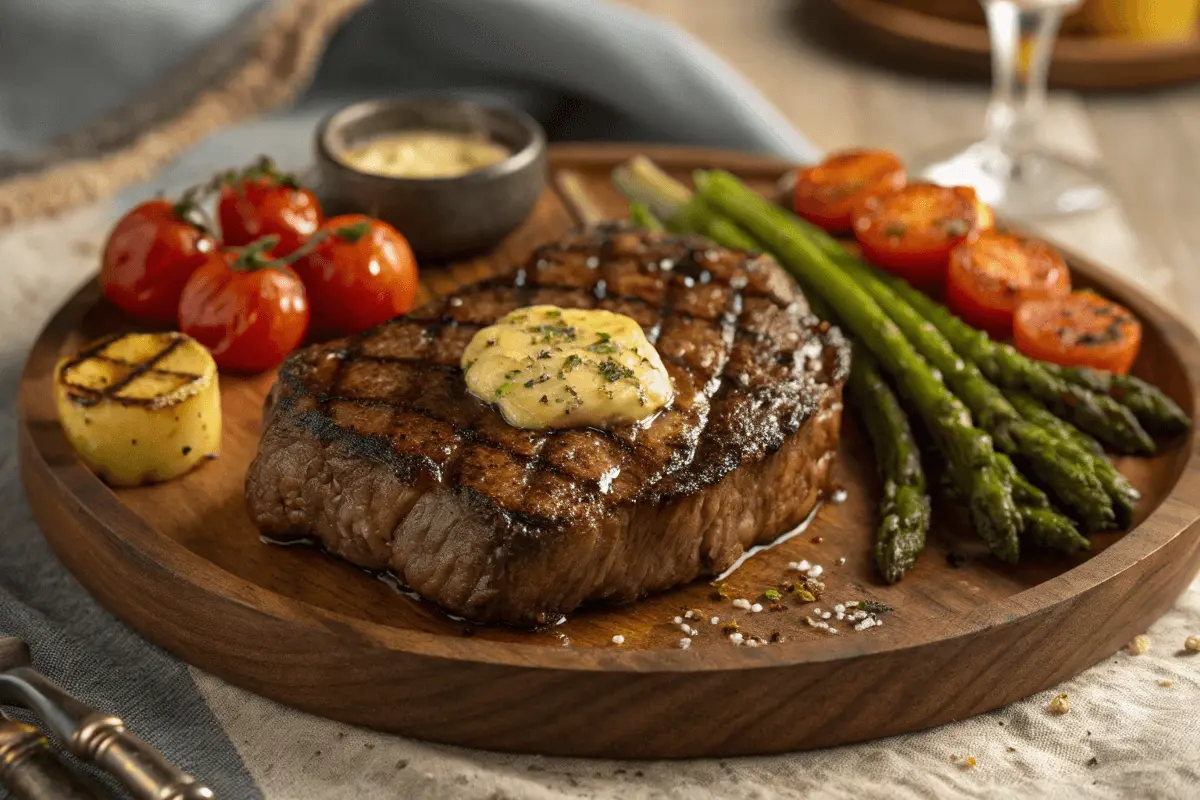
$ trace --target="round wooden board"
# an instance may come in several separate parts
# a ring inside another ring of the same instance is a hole
[[[985,26],[966,21],[941,17],[881,0],[832,0],[840,18],[853,32],[853,39],[869,47],[873,55],[885,57],[889,62],[909,66],[920,65],[943,74],[960,77],[966,75],[986,79],[990,73],[990,43]],[[1200,79],[1200,29],[1187,41],[1159,43],[1079,35],[1061,35],[1056,42],[1050,74],[1050,85],[1061,88],[1092,90],[1131,90],[1179,84]]]
[[[257,446],[261,404],[273,378],[221,376],[225,427],[222,456],[177,482],[113,492],[81,465],[61,434],[50,397],[55,359],[88,339],[130,324],[88,284],[55,316],[37,342],[21,380],[19,429],[22,474],[34,512],[59,557],[101,603],[156,643],[198,667],[253,691],[316,714],[430,740],[508,751],[619,757],[725,756],[821,747],[920,729],[986,711],[1061,682],[1117,650],[1170,607],[1200,566],[1200,480],[1194,436],[1172,444],[1156,459],[1122,461],[1122,468],[1145,494],[1134,532],[1099,536],[1087,560],[1031,554],[1016,568],[989,559],[955,508],[938,500],[932,539],[916,570],[894,587],[875,575],[870,552],[880,486],[858,427],[847,414],[835,478],[849,493],[843,503],[827,503],[805,533],[750,559],[725,582],[734,597],[753,598],[788,579],[787,562],[805,559],[825,566],[825,608],[849,599],[877,599],[895,607],[882,628],[829,635],[804,624],[812,606],[755,614],[736,610],[704,581],[625,607],[585,609],[549,631],[478,627],[448,619],[428,604],[404,597],[385,582],[314,550],[263,544],[243,510],[242,479]],[[609,214],[621,217],[626,207],[606,180],[614,164],[644,151],[681,177],[697,166],[726,167],[768,193],[786,164],[773,159],[719,151],[627,146],[580,146],[555,149],[551,168],[573,168]],[[1147,324],[1139,372],[1193,409],[1200,380],[1200,346],[1186,327],[1143,295],[1075,259],[1077,274],[1130,305]],[[529,221],[491,256],[424,273],[424,291],[431,296],[516,263],[536,244],[555,237],[573,223],[559,198],[548,189]],[[733,646],[709,620],[738,620],[744,633],[785,639],[756,649]],[[692,607],[701,611],[691,650],[682,651],[673,617]],[[952,551],[966,560],[954,568],[947,557]]]

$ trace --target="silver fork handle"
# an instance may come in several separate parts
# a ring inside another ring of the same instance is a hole
[[[78,700],[30,667],[19,667],[0,674],[0,699],[21,705],[37,713],[49,729],[81,760],[98,766],[114,777],[138,800],[211,800],[213,793],[193,777],[174,766],[150,746],[127,730],[119,718],[97,710]]]

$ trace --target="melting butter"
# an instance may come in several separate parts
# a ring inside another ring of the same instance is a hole
[[[673,400],[673,388],[661,358],[634,319],[604,310],[565,309],[547,304],[517,309],[475,335],[464,352],[461,364],[470,393],[496,406],[509,424],[521,428],[605,427],[648,419]]]
[[[472,134],[430,131],[404,131],[378,137],[347,151],[340,159],[357,170],[386,177],[409,178],[446,178],[455,177],[490,166],[508,157],[509,151],[496,143]]]

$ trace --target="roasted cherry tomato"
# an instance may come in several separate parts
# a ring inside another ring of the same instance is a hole
[[[309,312],[304,286],[297,274],[287,265],[270,257],[270,248],[275,242],[270,237],[248,247],[215,252],[192,275],[183,290],[178,311],[179,328],[208,348],[220,368],[245,372],[257,372],[276,366],[303,341],[309,322]]]
[[[279,172],[269,159],[264,158],[257,165],[229,178],[221,189],[217,211],[223,241],[226,245],[246,246],[265,236],[278,236],[277,255],[286,256],[299,248],[316,232],[323,220],[323,212],[314,193],[299,186],[292,176]]]
[[[1064,259],[1049,245],[1040,241],[992,231],[983,231],[976,240],[962,243],[951,252],[946,282],[945,302],[954,313],[973,326],[984,330],[996,338],[1006,338],[1012,334],[1013,314],[1023,301],[1066,296],[1071,290],[1070,274]]]
[[[914,184],[897,191],[869,196],[860,203],[855,212],[854,235],[868,260],[920,287],[940,283],[945,277],[951,251],[962,242],[973,239],[980,231],[980,205],[973,189],[966,187],[942,187],[931,184]]]
[[[310,253],[297,260],[294,267],[306,285],[311,308],[313,329],[322,333],[350,333],[364,330],[410,310],[416,297],[419,270],[407,240],[388,223],[362,215],[345,215],[332,218],[323,225],[316,236],[323,237]]]
[[[1141,324],[1129,310],[1092,292],[1081,291],[1059,298],[1029,301],[1020,305],[1014,318],[1014,343],[1018,349],[1029,357],[1066,366],[1086,366],[1122,374],[1127,373],[1136,359],[1141,344]]]
[[[107,298],[127,313],[168,324],[175,320],[180,294],[190,276],[216,248],[215,240],[189,216],[194,212],[189,201],[173,202],[163,199],[154,199],[136,206],[117,222],[110,234],[103,252],[100,283]]]
[[[901,161],[889,151],[859,149],[833,154],[817,165],[797,170],[792,206],[798,215],[833,233],[846,233],[852,229],[854,208],[867,196],[901,189],[905,186],[906,174]]]

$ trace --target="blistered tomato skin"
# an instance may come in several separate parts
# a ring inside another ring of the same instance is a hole
[[[973,189],[966,187],[943,187],[930,184],[912,184],[898,191],[870,196],[856,208],[854,220],[854,235],[866,259],[917,286],[926,287],[941,284],[945,279],[951,251],[961,243],[973,240],[981,230],[981,209],[987,209],[979,201]]]
[[[973,326],[985,331],[994,338],[1007,338],[1012,335],[1014,313],[1023,302],[1069,295],[1071,288],[1070,272],[1062,256],[1046,242],[985,230],[976,240],[961,244],[952,252],[947,276],[945,300],[951,311]]]
[[[208,233],[183,216],[176,204],[164,199],[154,199],[136,206],[116,223],[104,247],[99,281],[106,297],[125,312],[137,317],[169,324],[175,320],[182,290],[191,275],[216,248],[216,242]]]
[[[898,190],[906,184],[906,173],[900,160],[889,151],[857,149],[833,154],[817,165],[797,170],[795,187],[793,193],[793,208],[798,215],[832,233],[849,233],[853,224],[853,211],[862,200],[872,194]]]
[[[1081,366],[1125,374],[1132,368],[1140,349],[1142,335],[1141,324],[1128,309],[1089,291],[1077,291],[1065,297],[1025,302],[1019,307],[1014,318],[1014,343],[1018,350],[1032,358],[1066,366]]]
[[[329,219],[320,230],[321,240],[313,250],[292,265],[307,287],[312,317],[312,329],[322,335],[355,333],[372,327],[411,310],[417,295],[419,274],[417,264],[407,240],[394,228],[386,223],[363,215],[344,215]]]
[[[252,373],[274,368],[303,342],[309,323],[309,309],[303,284],[291,268],[278,263],[250,268],[236,268],[239,254],[232,252],[215,253],[192,276],[185,287],[180,301],[178,322],[181,330],[205,346],[222,369]]]

